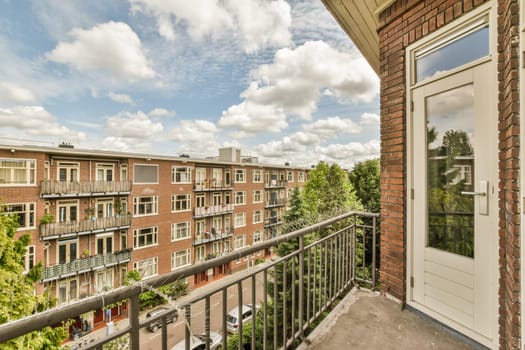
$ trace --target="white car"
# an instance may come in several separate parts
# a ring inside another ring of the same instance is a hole
[[[190,339],[190,350],[202,350],[206,349],[206,337],[205,333],[200,335],[192,335]],[[222,336],[218,333],[214,332],[210,332],[210,350],[222,349]],[[185,350],[185,340],[182,340],[170,349],[173,350]]]
[[[226,328],[229,333],[234,333],[238,330],[239,324],[239,308],[235,306],[226,316]],[[241,317],[243,325],[247,322],[252,319],[253,315],[257,312],[258,306],[254,308],[252,304],[243,304],[241,308],[242,317]]]

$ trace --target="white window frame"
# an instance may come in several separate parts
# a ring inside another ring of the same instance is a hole
[[[234,204],[237,205],[245,205],[246,203],[246,191],[236,191],[235,193],[234,200]]]
[[[111,233],[108,233],[96,235],[95,246],[95,251],[97,255],[109,254],[114,252],[115,248],[115,241],[113,236],[113,232],[109,232]],[[102,242],[102,251],[101,253],[98,249],[100,239]],[[111,242],[111,249],[108,249],[108,242],[109,238]]]
[[[71,239],[69,240],[58,241],[56,245],[56,264],[62,264],[69,263],[79,258],[79,240],[77,239]],[[66,255],[65,260],[64,262],[60,262],[60,247],[62,246],[66,246]],[[75,250],[76,255],[72,257],[71,251],[71,247],[72,245],[76,245]]]
[[[262,223],[262,219],[263,213],[262,215],[262,210],[255,210],[253,213],[252,218],[252,222],[253,224]]]
[[[79,278],[77,277],[72,277],[60,280],[57,284],[56,293],[57,300],[59,305],[62,304],[66,304],[79,299],[79,291],[80,287],[79,282]],[[65,285],[66,291],[65,299],[63,301],[60,297],[60,290],[62,285]],[[76,293],[72,294],[71,287],[72,283],[70,282],[75,282],[75,287]]]
[[[191,211],[192,208],[191,203],[191,194],[173,194],[171,197],[171,210],[173,213],[176,212],[182,212]],[[180,208],[177,207],[180,205]]]
[[[246,226],[246,213],[244,212],[240,212],[242,213],[236,213],[234,219],[234,226],[235,228],[239,227],[243,227]]]
[[[191,223],[189,222],[180,222],[176,223],[172,223],[171,226],[171,242],[183,240],[191,238]]]
[[[113,289],[114,285],[114,273],[112,268],[108,268],[110,269],[101,270],[96,272],[95,280],[96,284],[96,291],[99,293],[109,290]]]
[[[140,275],[142,280],[146,280],[147,279],[158,275],[158,257],[156,256],[154,257],[146,258],[146,259],[135,262],[134,261],[133,267],[135,271],[139,272],[139,276]],[[150,267],[151,269],[151,273],[145,274],[143,273],[149,269]]]
[[[31,269],[31,268],[35,266],[36,262],[36,246],[34,245],[28,245],[26,248],[26,252],[24,255],[24,273],[28,273]]]
[[[9,203],[1,205],[1,212],[5,215],[10,216],[14,216],[24,212],[24,218],[25,223],[23,225],[18,221],[19,225],[16,231],[21,231],[25,230],[34,229],[36,228],[36,209],[35,211],[36,206],[36,202],[29,202],[25,203]],[[17,206],[22,206],[22,210],[14,210],[14,207],[19,207]],[[17,218],[20,219],[20,216]]]
[[[80,179],[80,163],[76,162],[58,162],[57,167],[57,181],[61,181],[60,178],[60,170],[62,169],[66,169],[66,180],[63,182],[78,182]],[[72,170],[75,170],[74,174],[71,173]]]
[[[79,201],[74,199],[72,200],[62,200],[56,202],[56,222],[65,222],[80,221]],[[71,208],[76,208],[76,217],[71,217]],[[64,208],[64,216],[61,215],[61,208]]]
[[[115,181],[115,179],[114,164],[108,163],[97,163],[96,166],[95,171],[95,175],[96,181],[102,181],[106,182],[111,181]],[[107,181],[108,173],[109,171],[111,175],[111,179]],[[101,171],[103,175],[102,179],[99,178],[99,171]]]
[[[254,190],[253,193],[253,203],[262,203],[263,201],[263,197],[262,190]]]
[[[0,173],[4,173],[5,178],[5,182],[0,183],[0,186],[7,186],[11,187],[20,186],[29,186],[36,185],[36,159],[4,158],[0,158]],[[16,177],[15,172],[18,171],[26,175],[21,177],[25,178],[25,182],[15,182]],[[13,163],[18,163],[22,165],[18,167],[4,166],[3,165],[8,162]]]
[[[262,235],[260,230],[258,230],[253,233],[252,240],[254,244],[257,243],[261,242],[262,240]]]
[[[305,182],[305,173],[303,171],[299,171],[301,172],[298,172],[298,182]]]
[[[195,260],[197,261],[201,261],[206,259],[206,245],[195,246]]]
[[[151,227],[146,227],[135,229],[133,231],[133,246],[135,250],[146,248],[158,245],[158,226],[149,226]],[[151,236],[151,243],[147,243],[148,241],[147,236]],[[140,245],[142,239],[144,240],[144,244]]]
[[[172,166],[172,184],[191,184],[192,182],[192,168],[187,166]]]
[[[185,249],[183,250],[175,251],[171,253],[171,269],[172,271],[183,267],[191,265],[191,253],[190,249]]]
[[[235,168],[237,169],[234,169],[234,182],[237,183],[246,183],[246,169],[239,168]]]
[[[254,169],[253,172],[253,183],[262,183],[263,181],[263,173],[262,169]]]
[[[157,164],[143,164],[137,163],[132,166],[134,166],[133,177],[133,183],[136,184],[140,185],[141,184],[158,184],[159,182],[159,165]],[[156,180],[153,182],[137,182],[135,179],[136,166],[151,167],[155,167],[157,168],[156,173]]]
[[[133,216],[136,217],[158,215],[158,196],[140,196],[138,197],[134,197],[133,200]],[[144,206],[144,212],[146,213],[141,214],[140,215],[139,210],[141,206]],[[145,208],[146,209],[148,204],[151,205],[151,212],[146,212]],[[152,200],[148,201],[141,202],[141,199],[146,199],[149,198]]]

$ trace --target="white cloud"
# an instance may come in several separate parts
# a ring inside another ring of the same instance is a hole
[[[372,140],[366,143],[360,143],[354,142],[346,144],[333,144],[322,147],[318,147],[317,151],[321,154],[330,158],[337,161],[346,160],[347,162],[351,159],[352,163],[361,159],[369,158],[374,157],[378,157],[380,152],[380,142],[376,140]]]
[[[31,90],[25,88],[9,82],[4,82],[0,81],[0,102],[6,102],[18,104],[21,103],[30,103],[36,100],[35,96]]]
[[[372,126],[379,125],[380,121],[380,116],[376,114],[370,113],[363,113],[361,116],[360,125],[367,126],[371,125]]]
[[[251,73],[252,80],[247,89],[241,93],[242,103],[230,107],[223,115],[219,124],[221,126],[236,127],[245,132],[270,131],[280,131],[286,127],[286,117],[292,115],[308,120],[316,110],[321,94],[329,95],[341,102],[355,103],[370,102],[378,95],[378,78],[363,58],[335,50],[325,43],[320,41],[306,43],[295,49],[282,49],[277,52],[272,63],[261,65]],[[261,113],[256,113],[261,109],[266,117],[261,119]],[[273,118],[267,117],[273,114]],[[269,121],[274,123],[269,125]]]
[[[151,117],[173,117],[177,114],[175,113],[177,112],[168,110],[161,108],[156,108],[151,111],[147,114]]]
[[[356,134],[362,131],[361,127],[348,118],[342,118],[337,116],[324,119],[318,120],[312,123],[304,125],[303,128],[307,131],[321,136],[325,138],[341,133],[342,134]]]
[[[206,120],[182,120],[179,125],[172,130],[169,137],[171,140],[180,143],[178,149],[179,152],[189,154],[193,157],[204,157],[216,154],[219,146],[217,134],[218,134],[218,130],[214,123]]]
[[[137,141],[137,139],[130,138],[109,136],[102,140],[102,147],[109,150],[116,151],[126,151],[141,152],[145,153],[146,152],[150,152],[152,148],[151,143],[145,142]]]
[[[115,137],[120,137],[124,139],[131,139],[142,140],[149,139],[165,130],[161,122],[153,122],[146,114],[141,111],[136,112],[138,113],[122,112],[117,115],[107,118],[106,126],[109,133]]]
[[[86,139],[86,135],[82,132],[77,132],[59,124],[57,118],[40,106],[17,106],[7,109],[0,109],[0,126],[7,128],[11,127],[18,130],[28,135],[37,136],[54,136],[73,141],[81,141]]]
[[[56,48],[50,52],[46,53],[46,57],[52,61],[69,65],[80,71],[93,70],[102,70],[107,71],[119,78],[123,78],[132,81],[139,79],[149,79],[156,76],[147,59],[140,40],[136,34],[126,23],[110,21],[93,27],[87,30],[75,28],[69,34],[74,40],[70,42],[59,42]]]
[[[206,38],[217,39],[229,36],[238,37],[242,46],[247,53],[252,53],[268,47],[281,47],[291,44],[291,34],[289,30],[292,22],[291,18],[290,7],[286,1],[282,0],[265,1],[261,0],[228,0],[224,1],[218,0],[169,1],[152,0],[130,0],[132,12],[141,12],[156,19],[158,32],[161,36],[170,41],[175,40],[177,31],[186,30],[189,36],[196,41],[200,41]]]
[[[127,104],[134,105],[135,103],[132,98],[128,95],[124,94],[118,94],[113,92],[109,92],[108,95],[109,98],[115,102],[123,104]]]
[[[225,112],[224,110],[218,124],[219,126],[225,128],[237,128],[243,131],[245,136],[247,136],[260,132],[277,132],[281,131],[287,127],[286,116],[282,110],[274,106],[254,103],[246,101],[240,104],[229,107]]]

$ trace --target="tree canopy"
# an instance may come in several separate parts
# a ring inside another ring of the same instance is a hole
[[[349,179],[353,186],[356,192],[356,194],[366,210],[376,213],[380,212],[380,166],[379,159],[377,158],[356,163],[349,175]]]

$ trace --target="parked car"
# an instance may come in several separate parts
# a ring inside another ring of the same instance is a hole
[[[200,335],[192,335],[190,339],[190,350],[202,350],[206,349],[206,337],[205,333]],[[214,332],[210,332],[210,349],[213,350],[221,349],[222,347],[221,343],[223,338],[219,333]],[[170,349],[173,350],[185,350],[185,340],[182,340]]]
[[[150,318],[158,316],[159,314],[167,312],[169,309],[165,307],[159,307],[150,311],[146,314],[146,318]],[[152,332],[156,332],[158,329],[162,327],[162,319],[160,318],[151,323],[147,326],[148,330]],[[171,313],[167,316],[166,323],[174,323],[178,318],[178,313],[176,309],[173,309]]]
[[[239,317],[239,308],[237,307],[233,308],[226,316],[226,320],[227,330],[230,333],[234,333],[238,330],[239,324],[239,319],[242,319],[243,326],[247,322],[252,319],[253,315],[257,312],[258,306],[255,307],[251,304],[243,304],[241,308],[242,317]]]

